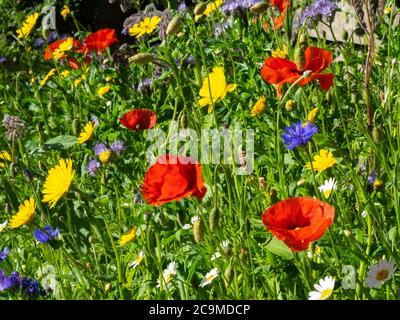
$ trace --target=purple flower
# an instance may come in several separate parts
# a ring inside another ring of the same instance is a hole
[[[41,291],[39,287],[39,284],[37,280],[28,278],[23,278],[21,282],[21,288],[26,294],[31,296],[33,295],[37,295],[42,292]]]
[[[15,271],[14,270],[8,278],[9,288],[16,288],[20,286],[21,279],[19,273]]]
[[[93,149],[96,155],[98,156],[102,154],[104,152],[109,150],[105,144],[103,143],[97,143],[94,147]]]
[[[37,48],[41,47],[44,43],[44,40],[41,38],[35,38],[33,45],[33,47]]]
[[[99,126],[99,120],[97,116],[93,115],[91,117],[91,121],[95,126]]]
[[[223,21],[222,23],[217,22],[215,25],[215,29],[214,34],[216,36],[218,36],[229,27],[230,27],[230,26],[227,21]]]
[[[314,134],[318,132],[318,128],[311,123],[307,122],[304,128],[302,121],[300,121],[295,123],[290,126],[286,127],[285,131],[282,135],[282,138],[286,146],[289,150],[306,143],[311,139]]]
[[[5,64],[8,60],[5,56],[0,56],[0,64]]]
[[[3,291],[9,288],[9,283],[8,278],[4,271],[2,270],[0,270],[0,291]]]
[[[121,32],[122,35],[127,36],[129,35],[129,31],[128,28],[123,28]]]
[[[184,0],[183,3],[182,1],[178,7],[178,11],[181,12],[186,9],[186,5]]]
[[[152,87],[153,79],[151,78],[146,78],[140,82],[137,88],[138,91],[142,91],[146,89],[149,89],[149,91]]]
[[[51,31],[47,38],[47,43],[49,43],[49,44],[55,41],[56,39],[57,41],[58,35],[56,31],[52,31],[52,33]]]
[[[4,261],[7,257],[8,253],[10,252],[9,248],[5,247],[2,252],[1,250],[0,253],[0,263]]]
[[[231,13],[238,10],[243,10],[251,7],[255,4],[261,2],[261,0],[228,0],[226,1],[225,1],[222,7],[222,12],[223,10],[224,14]]]
[[[126,148],[123,142],[121,141],[114,141],[110,146],[111,150],[118,156],[122,154],[122,153],[125,149]]]
[[[294,25],[296,29],[301,25],[303,25],[306,21],[309,28],[311,25],[311,20],[316,21],[321,20],[323,17],[331,19],[334,18],[334,13],[337,8],[337,3],[330,0],[316,0],[314,3],[304,9],[301,16],[299,21],[295,21]]]
[[[95,159],[93,159],[87,164],[86,168],[87,172],[92,176],[95,176],[97,172],[97,171],[100,167],[100,163]]]
[[[45,243],[49,242],[49,241],[57,238],[59,233],[59,229],[57,227],[54,231],[53,228],[50,226],[45,226],[43,230],[38,228],[33,232],[35,239],[41,243]]]
[[[377,174],[375,170],[373,170],[368,176],[367,180],[369,184],[373,185],[375,183],[377,176]]]

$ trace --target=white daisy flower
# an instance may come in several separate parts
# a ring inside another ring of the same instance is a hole
[[[169,283],[172,281],[174,275],[175,277],[176,273],[176,264],[175,262],[171,262],[168,266],[163,272],[163,277],[164,283],[168,284]],[[157,288],[161,287],[160,286],[160,281],[158,278],[157,283]]]
[[[329,180],[325,180],[324,184],[322,185],[318,188],[322,194],[323,194],[325,198],[329,198],[329,197],[334,189],[335,190],[337,186],[336,182],[334,178],[330,178]]]
[[[7,226],[8,222],[6,219],[6,221],[0,224],[0,232],[2,232]]]
[[[221,253],[217,251],[218,252],[216,252],[211,256],[210,260],[213,261],[221,257]]]
[[[213,268],[210,272],[208,272],[202,280],[200,286],[201,287],[203,287],[211,283],[218,275],[218,270],[217,268]]]
[[[193,224],[198,220],[201,218],[197,215],[191,218],[191,223]]]
[[[384,282],[392,277],[396,269],[394,262],[385,260],[381,260],[380,262],[374,265],[370,266],[368,273],[367,272],[366,285],[370,288],[376,288],[378,287]]]
[[[135,268],[140,265],[140,264],[144,258],[145,255],[144,254],[143,250],[141,250],[136,257],[129,265],[129,267],[134,269]]]
[[[335,281],[330,275],[319,281],[319,284],[315,284],[314,287],[317,290],[309,292],[309,300],[327,300],[331,295],[333,291],[335,283]]]
[[[182,227],[183,230],[189,230],[191,227],[191,225],[189,224],[184,224]]]

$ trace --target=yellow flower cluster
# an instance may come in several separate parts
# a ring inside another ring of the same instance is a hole
[[[21,28],[16,31],[19,39],[26,39],[32,31],[36,23],[39,16],[39,13],[34,13],[30,15],[29,15],[24,22]]]

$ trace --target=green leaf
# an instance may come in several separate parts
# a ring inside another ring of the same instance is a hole
[[[266,247],[266,249],[272,253],[273,253],[280,256],[285,259],[289,260],[294,258],[292,251],[289,248],[285,243],[277,239],[272,239],[274,240],[270,241]]]
[[[65,135],[61,135],[47,141],[44,145],[46,148],[63,149],[67,149],[71,147],[75,144],[77,143],[77,138],[74,136]]]

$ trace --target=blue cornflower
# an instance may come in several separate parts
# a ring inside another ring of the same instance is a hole
[[[27,278],[23,278],[21,281],[21,288],[24,292],[26,294],[32,296],[40,294],[42,294],[43,291],[40,289],[38,281],[34,279]]]
[[[109,151],[109,150],[105,144],[103,143],[97,143],[94,147],[93,149],[96,155],[98,156],[102,154],[103,152],[108,151]]]
[[[33,232],[35,239],[41,243],[45,243],[49,241],[57,238],[59,233],[59,229],[57,227],[54,231],[53,228],[50,226],[45,226],[43,230],[38,228]]]
[[[20,285],[21,279],[19,273],[15,271],[14,270],[8,278],[8,282],[9,288],[18,288]]]
[[[1,250],[0,253],[0,263],[4,261],[7,257],[8,253],[10,252],[9,248],[5,247],[2,252]]]
[[[38,37],[39,38],[35,38],[33,45],[33,47],[37,48],[41,47],[44,43],[44,40],[43,39]]]
[[[110,145],[110,149],[118,156],[122,154],[122,153],[125,149],[126,148],[123,142],[121,141],[115,141]]]
[[[86,169],[87,171],[90,175],[95,176],[97,172],[97,171],[100,167],[100,162],[99,162],[95,159],[93,159],[87,164]]]
[[[302,121],[300,121],[295,123],[290,126],[286,127],[285,131],[282,135],[282,138],[286,146],[289,150],[293,149],[293,148],[307,143],[311,139],[314,134],[318,132],[318,128],[308,121],[304,127]]]

